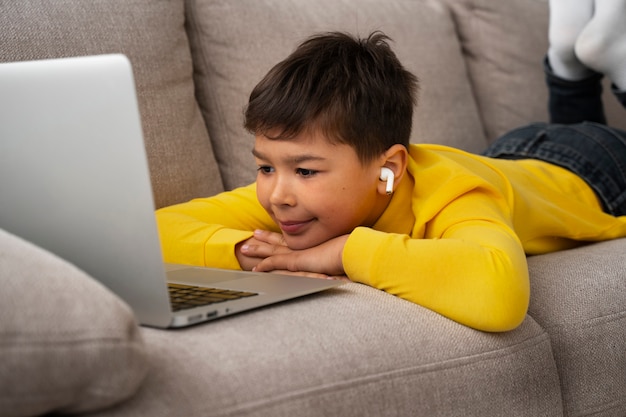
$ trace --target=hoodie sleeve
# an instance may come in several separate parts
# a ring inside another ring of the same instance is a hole
[[[489,189],[477,187],[446,204],[425,226],[425,235],[419,236],[386,233],[363,227],[355,229],[347,241],[343,255],[344,268],[349,278],[385,291],[421,305],[460,323],[483,331],[506,331],[517,327],[525,318],[529,300],[529,281],[525,253],[519,240],[510,225],[509,206]]]
[[[163,208],[156,211],[156,218],[165,262],[177,263],[231,269],[241,269],[235,255],[235,245],[251,237],[255,229],[277,230],[276,226],[256,198],[256,185],[252,185],[206,198],[195,199],[188,202]]]

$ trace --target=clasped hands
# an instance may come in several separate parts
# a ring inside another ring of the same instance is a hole
[[[349,235],[339,236],[311,248],[300,250],[292,250],[286,244],[282,234],[264,230],[256,230],[253,237],[236,246],[236,255],[242,269],[263,272],[270,272],[329,279],[347,279],[343,266],[342,259],[343,249]]]

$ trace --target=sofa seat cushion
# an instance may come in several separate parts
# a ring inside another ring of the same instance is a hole
[[[562,386],[565,414],[573,416],[592,415],[626,416],[626,239],[617,239],[571,250],[528,258],[531,277],[531,300],[529,313],[550,335]]]
[[[350,283],[339,288],[183,330],[171,331],[142,329],[152,361],[158,364],[134,398],[98,415],[201,416],[347,416],[500,416],[561,416],[561,402],[558,378],[547,334],[530,318],[513,332],[497,334],[482,333],[453,322],[419,306],[366,286]]]
[[[50,412],[74,413],[91,411],[108,407],[133,395],[144,379],[148,369],[148,363],[141,333],[130,308],[107,289],[78,269],[53,255],[4,231],[0,230],[0,370],[0,414],[5,417],[16,417],[41,415]]]
[[[22,0],[3,3],[0,15],[0,62],[112,53],[121,53],[127,55],[133,67],[156,205],[158,207],[220,192],[223,188],[204,122],[194,95],[193,72],[189,46],[184,26],[184,2],[175,0],[112,0],[93,2],[70,0]]]
[[[486,141],[466,74],[466,70],[452,20],[447,10],[435,1],[424,0],[382,3],[378,1],[294,0],[277,1],[269,0],[188,0],[187,5],[187,24],[193,55],[198,96],[227,188],[246,185],[255,180],[256,168],[251,152],[253,141],[251,135],[244,130],[242,113],[252,89],[272,67],[294,50],[298,44],[313,34],[326,31],[344,31],[363,37],[375,30],[381,30],[393,39],[391,46],[403,64],[420,79],[420,99],[414,119],[412,141],[445,144],[476,152],[484,149]]]

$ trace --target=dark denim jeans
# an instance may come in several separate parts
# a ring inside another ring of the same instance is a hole
[[[626,132],[593,122],[585,122],[572,125],[537,123],[516,129],[504,135],[488,147],[482,154],[486,156],[505,159],[539,159],[566,168],[583,178],[597,194],[606,212],[615,216],[626,215]]]
[[[552,124],[538,123],[518,128],[504,135],[491,144],[482,154],[486,156],[505,159],[539,159],[565,168],[577,174],[588,183],[598,196],[606,212],[615,216],[626,215],[626,132],[605,125],[605,118],[601,98],[601,74],[595,74],[588,78],[580,81],[570,81],[561,79],[554,75],[546,59],[544,65],[549,93],[549,108]],[[626,92],[613,88],[616,96],[626,109]]]

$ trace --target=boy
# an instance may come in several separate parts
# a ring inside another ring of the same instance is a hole
[[[583,179],[566,169],[537,159],[511,160],[486,158],[438,145],[408,145],[418,80],[402,67],[380,31],[361,41],[337,32],[312,37],[266,75],[251,93],[244,126],[256,135],[253,150],[258,166],[257,183],[232,191],[159,210],[157,215],[166,261],[244,270],[283,271],[321,276],[341,276],[378,288],[431,309],[462,324],[485,331],[505,331],[517,327],[525,318],[529,297],[529,281],[525,253],[538,254],[577,246],[584,242],[626,237],[626,211],[604,213],[603,201]],[[626,161],[626,144],[621,155]]]

